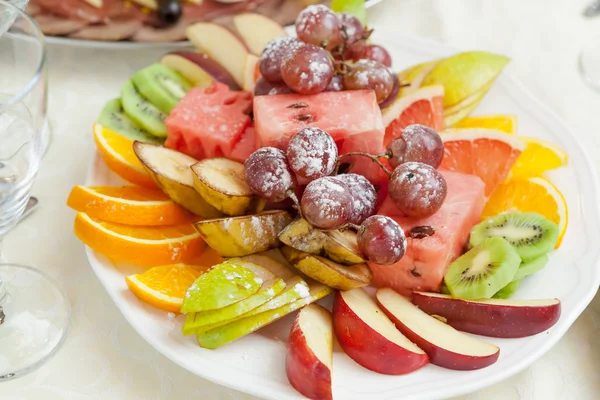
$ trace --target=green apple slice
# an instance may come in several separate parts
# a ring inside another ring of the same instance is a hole
[[[440,84],[444,86],[444,107],[449,107],[458,103],[467,97],[476,92],[497,78],[510,59],[504,56],[481,51],[473,51],[460,53],[447,58],[439,62],[425,78],[422,83],[423,86]]]
[[[209,330],[199,330],[197,333],[197,339],[200,346],[209,349],[215,349],[249,334],[281,318],[290,313],[316,301],[330,294],[333,289],[321,284],[315,283],[310,285],[310,295],[272,310],[237,320],[225,325]]]

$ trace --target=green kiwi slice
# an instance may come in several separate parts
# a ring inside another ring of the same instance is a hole
[[[477,245],[487,238],[492,237],[501,237],[507,240],[516,250],[523,261],[529,261],[539,257],[554,249],[559,233],[559,229],[557,225],[545,218],[540,214],[528,212],[529,213],[513,213],[501,214],[486,220],[472,228],[470,241],[471,245]]]
[[[124,110],[127,116],[144,128],[153,135],[159,137],[167,137],[167,131],[164,120],[167,116],[149,102],[142,97],[135,87],[132,81],[127,81],[121,88],[121,102]]]
[[[532,260],[526,262],[522,262],[516,274],[514,279],[521,279],[536,272],[537,272],[545,267],[549,259],[548,255],[545,254]]]
[[[163,140],[157,138],[152,135],[127,116],[124,111],[120,99],[116,98],[107,102],[101,112],[98,121],[102,126],[125,137],[134,141],[138,141],[155,144],[162,144]]]
[[[501,289],[495,294],[494,294],[493,298],[500,299],[507,299],[511,297],[518,289],[520,285],[521,281],[522,280],[514,280]]]
[[[135,73],[132,77],[132,81],[136,88],[143,97],[165,114],[169,114],[175,106],[185,95],[190,90],[191,86],[187,81],[176,72],[161,64],[155,63]]]
[[[444,277],[445,284],[453,297],[464,299],[473,299],[490,298],[497,292],[513,280],[521,261],[515,249],[504,239],[497,237],[487,238],[451,263]]]

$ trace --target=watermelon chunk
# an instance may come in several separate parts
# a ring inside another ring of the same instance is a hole
[[[447,171],[440,171],[446,179],[448,187],[448,193],[444,203],[439,211],[431,217],[417,219],[403,217],[388,196],[377,213],[391,217],[403,227],[407,235],[414,226],[432,226],[435,232],[432,236],[420,239],[408,238],[408,246],[407,251],[403,258],[396,264],[385,266],[369,263],[374,275],[373,284],[378,287],[390,287],[403,295],[410,296],[414,290],[427,291],[439,291],[445,273],[450,263],[460,255],[467,241],[472,227],[480,221],[484,203],[485,184],[476,176]]]
[[[250,93],[239,91],[231,91],[228,86],[215,82],[210,88],[192,88],[176,106],[165,120],[168,136],[164,146],[189,155],[197,159],[220,157],[229,157],[243,134],[251,123],[249,112],[252,108],[252,97]]]
[[[332,136],[338,147],[339,154],[355,151],[361,151],[373,154],[379,154],[384,150],[383,143],[384,129],[381,112],[376,100],[374,92],[369,90],[354,90],[356,91],[324,92],[314,95],[300,95],[296,94],[261,96],[254,98],[254,107],[255,127],[262,146],[272,146],[286,150],[291,137],[304,127],[317,127],[326,131]],[[363,175],[375,183],[387,178],[374,163],[363,157],[350,157],[344,161],[352,165],[351,172]]]
[[[256,132],[253,126],[249,126],[242,134],[239,141],[235,145],[232,150],[232,151],[227,157],[233,160],[243,163],[254,151],[258,149],[258,142]]]

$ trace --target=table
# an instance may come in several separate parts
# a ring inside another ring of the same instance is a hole
[[[89,267],[82,245],[72,233],[73,212],[64,205],[71,187],[83,182],[94,146],[91,133],[91,125],[106,100],[117,95],[119,87],[135,70],[155,61],[162,51],[146,50],[133,53],[49,46],[49,110],[55,129],[54,141],[43,163],[34,190],[41,202],[41,208],[8,235],[4,243],[5,259],[36,266],[63,282],[73,308],[72,327],[65,344],[54,358],[39,370],[20,379],[0,384],[0,400],[32,399],[127,399],[162,400],[173,399],[248,400],[256,398],[217,385],[189,373],[159,354],[134,332],[113,304]],[[600,18],[585,20],[580,13],[589,0],[531,0],[527,1],[463,0],[388,0],[370,10],[371,25],[396,27],[402,34],[422,36],[445,42],[462,49],[483,49],[509,55],[513,60],[507,69],[570,125],[595,160],[596,167],[600,166],[600,146],[597,135],[600,130],[600,93],[593,92],[583,84],[577,72],[577,55],[583,43],[596,35],[600,38]],[[600,296],[598,295],[561,341],[547,354],[523,372],[499,384],[453,400],[509,400],[598,399],[600,395]]]

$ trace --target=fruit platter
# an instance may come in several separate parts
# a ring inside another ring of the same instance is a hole
[[[66,204],[76,211],[74,232],[86,246],[91,266],[121,312],[142,337],[171,360],[198,375],[239,390],[270,399],[399,399],[437,399],[468,393],[506,378],[533,363],[556,343],[592,299],[600,283],[597,182],[585,154],[562,123],[505,74],[510,58],[483,51],[456,51],[440,44],[403,37],[369,26],[358,9],[338,8],[335,1],[330,8],[318,4],[302,10],[295,21],[295,36],[274,28],[249,36],[211,22],[194,23],[185,30],[196,51],[173,51],[133,74],[105,104],[91,130],[98,150],[85,185],[73,187]]]

